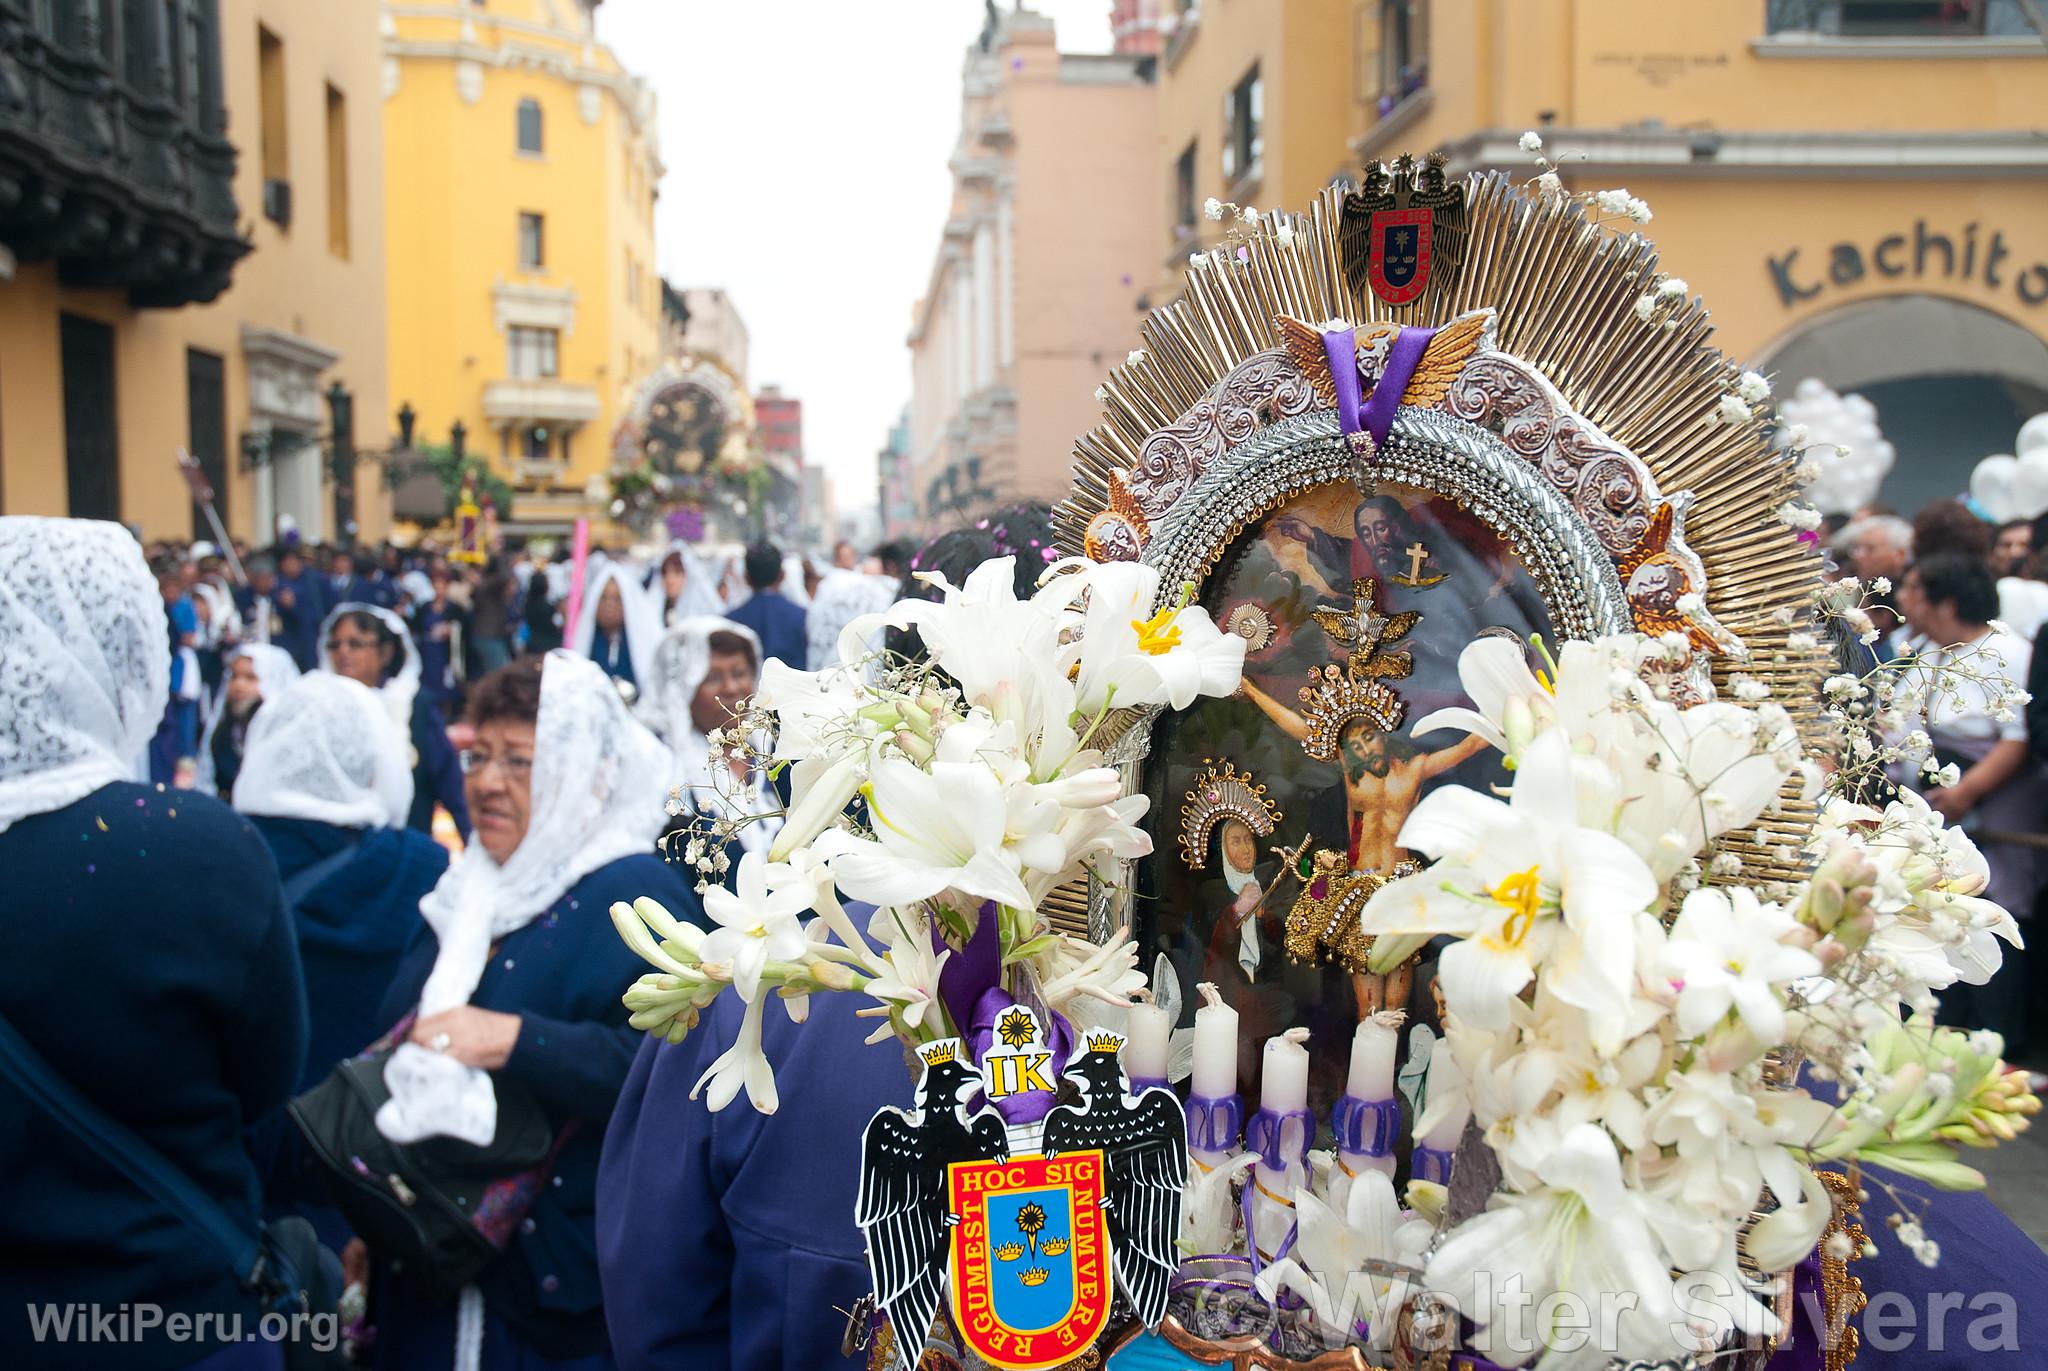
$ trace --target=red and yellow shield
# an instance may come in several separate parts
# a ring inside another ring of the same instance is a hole
[[[1039,1371],[1071,1360],[1094,1342],[1107,1327],[1112,1297],[1109,1239],[1101,1206],[1106,1166],[1101,1150],[1084,1150],[1049,1159],[1026,1153],[1001,1164],[984,1160],[948,1166],[949,1204],[962,1221],[952,1230],[950,1284],[953,1320],[965,1344],[990,1365],[1010,1371]]]
[[[1427,284],[1431,264],[1431,238],[1434,212],[1426,207],[1377,211],[1372,214],[1368,233],[1369,253],[1369,280],[1374,294],[1387,305],[1406,304],[1419,296]]]

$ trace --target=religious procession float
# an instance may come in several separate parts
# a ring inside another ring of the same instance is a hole
[[[1187,1364],[1262,1367],[1844,1366],[1855,1354],[1856,1262],[1878,1239],[1938,1259],[1897,1176],[1951,1190],[1982,1187],[1968,1152],[2012,1137],[2036,1106],[1994,1035],[1935,1026],[1935,992],[1990,977],[2016,924],[1986,898],[1980,852],[1893,776],[1922,763],[1925,735],[1884,729],[1937,689],[1996,689],[1960,665],[1947,680],[1844,672],[1837,655],[1876,638],[1861,604],[1888,587],[1825,582],[1802,489],[1828,457],[1772,423],[1767,383],[1713,349],[1708,311],[1633,229],[1650,211],[1623,191],[1568,194],[1532,134],[1539,175],[1447,177],[1440,159],[1400,159],[1290,215],[1210,203],[1229,229],[1098,392],[1104,419],[1076,444],[1074,489],[1055,514],[1063,553],[1034,578],[999,560],[886,616],[916,650],[876,653],[873,622],[848,630],[838,666],[808,674],[769,664],[753,706],[717,742],[788,773],[793,797],[775,846],[726,870],[727,825],[689,842],[706,875],[707,933],[645,900],[612,915],[651,970],[624,994],[637,1026],[679,1042],[720,993],[746,1001],[742,1031],[699,1083],[711,1106],[777,1107],[760,1024],[822,992],[856,994],[918,1078],[913,1110],[881,1109],[864,1132],[858,1213],[874,1285],[848,1336],[876,1368],[1093,1368],[1150,1339]]]

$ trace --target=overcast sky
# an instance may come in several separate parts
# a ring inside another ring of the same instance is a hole
[[[910,394],[906,331],[936,251],[952,187],[946,164],[958,132],[962,56],[985,20],[982,0],[893,0],[871,5],[839,0],[607,0],[597,12],[599,35],[632,71],[652,81],[658,94],[661,153],[666,166],[657,215],[659,270],[676,286],[722,286],[730,292],[750,331],[750,386],[774,383],[803,400],[806,457],[831,471],[840,511],[874,503],[874,455]],[[1107,51],[1109,0],[1039,0],[1030,7],[1054,16],[1064,51]]]

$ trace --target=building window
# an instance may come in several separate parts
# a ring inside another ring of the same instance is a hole
[[[115,520],[120,517],[120,472],[115,407],[116,388],[114,330],[104,323],[67,313],[60,315],[60,357],[68,510],[70,517]]]
[[[195,349],[187,351],[188,448],[214,492],[215,509],[224,524],[229,520],[229,480],[224,362],[221,356]],[[203,509],[196,501],[191,507],[194,536],[210,536]]]
[[[1933,38],[1996,36],[2031,36],[2032,30],[2020,0],[1768,0],[1766,19],[1768,33],[1794,32],[1839,37],[1890,37]]]
[[[329,83],[326,87],[326,139],[329,248],[334,257],[346,260],[350,257],[350,209],[348,159],[347,104],[345,94]]]
[[[552,378],[559,375],[558,343],[559,335],[556,329],[520,326],[509,327],[509,375],[515,379],[531,379]]]
[[[542,269],[545,263],[544,250],[544,220],[541,214],[529,212],[520,212],[518,218],[518,265],[522,270],[535,271]]]
[[[264,207],[266,215],[282,227],[288,226],[290,217],[289,170],[285,52],[282,40],[259,24],[260,159],[264,182]]]
[[[517,146],[519,152],[538,155],[544,151],[543,114],[539,102],[531,97],[520,100],[517,109],[516,126]]]
[[[1428,85],[1427,0],[1381,0],[1377,17],[1377,31],[1372,40],[1373,65],[1370,94],[1379,117],[1384,118],[1409,97]]]
[[[521,459],[528,463],[547,463],[554,459],[555,454],[551,451],[552,432],[544,426],[534,425],[521,430],[519,437]]]
[[[1262,153],[1263,97],[1259,70],[1256,64],[1225,97],[1222,172],[1226,188],[1234,188],[1237,182],[1256,179],[1262,172]]]
[[[1177,161],[1175,169],[1173,219],[1177,238],[1190,236],[1197,223],[1197,142],[1192,139]]]

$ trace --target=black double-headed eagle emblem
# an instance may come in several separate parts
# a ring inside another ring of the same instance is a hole
[[[1090,1034],[1087,1051],[1069,1064],[1063,1076],[1081,1088],[1083,1104],[1055,1106],[1045,1118],[1041,1150],[1048,1157],[1090,1149],[1102,1150],[1107,1162],[1104,1201],[1117,1280],[1143,1327],[1154,1328],[1165,1313],[1170,1283],[1180,1263],[1176,1243],[1189,1163],[1185,1115],[1178,1099],[1168,1090],[1153,1086],[1134,1099],[1129,1095],[1119,1056],[1123,1038],[1115,1034]]]

